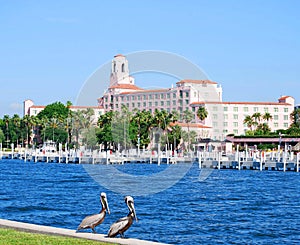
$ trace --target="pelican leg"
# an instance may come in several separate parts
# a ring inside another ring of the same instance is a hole
[[[94,228],[91,228],[94,234],[98,234],[97,233]]]
[[[125,238],[124,233],[120,233],[121,238]]]

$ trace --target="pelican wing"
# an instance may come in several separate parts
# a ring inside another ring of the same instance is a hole
[[[105,212],[101,212],[101,213],[88,216],[84,218],[78,227],[77,230],[82,229],[91,228],[92,226],[100,224],[103,220],[105,216]]]
[[[125,217],[124,217],[120,219],[111,225],[110,230],[109,228],[108,236],[111,237],[115,237],[120,231],[124,230],[124,229],[129,223],[130,222],[128,216],[127,216]]]

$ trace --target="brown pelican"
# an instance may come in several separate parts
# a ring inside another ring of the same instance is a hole
[[[106,193],[102,192],[100,196],[100,200],[102,205],[102,208],[99,214],[95,214],[85,217],[80,224],[77,229],[77,231],[84,229],[91,228],[94,234],[95,232],[96,234],[95,227],[103,222],[107,211],[110,215],[110,212],[107,200]]]
[[[111,225],[111,226],[108,233],[108,237],[116,237],[119,233],[121,237],[124,238],[124,232],[132,225],[134,217],[136,219],[136,223],[138,221],[137,218],[134,206],[134,201],[132,197],[130,196],[126,196],[125,198],[125,202],[127,205],[129,210],[129,214],[127,216],[120,219]]]

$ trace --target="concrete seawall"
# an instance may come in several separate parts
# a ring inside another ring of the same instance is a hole
[[[9,228],[22,231],[36,233],[52,235],[65,236],[69,237],[80,238],[99,241],[103,242],[128,245],[166,245],[166,244],[155,242],[141,240],[137,239],[129,238],[121,239],[123,238],[109,238],[103,234],[98,234],[78,232],[78,233],[74,230],[59,228],[52,227],[32,224],[1,219],[0,220],[0,228]]]

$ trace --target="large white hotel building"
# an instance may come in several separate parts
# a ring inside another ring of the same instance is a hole
[[[291,125],[290,115],[294,109],[294,98],[290,96],[281,96],[277,102],[222,102],[222,87],[215,82],[207,80],[197,80],[189,79],[178,81],[175,87],[163,89],[151,90],[146,90],[135,85],[134,78],[129,75],[128,61],[125,56],[121,54],[114,56],[111,66],[110,85],[108,89],[101,98],[98,99],[98,106],[103,107],[104,111],[114,110],[121,111],[122,105],[128,106],[129,111],[136,109],[149,111],[153,113],[155,109],[163,109],[169,112],[176,110],[181,114],[186,110],[191,110],[195,116],[189,126],[198,133],[199,138],[211,138],[215,140],[223,140],[227,134],[243,135],[248,128],[244,123],[244,120],[247,115],[252,115],[257,112],[263,114],[267,112],[271,114],[272,120],[268,123],[272,131],[280,129],[286,129]],[[208,112],[208,117],[202,122],[196,117],[197,109],[203,105]],[[186,124],[182,121],[181,126],[186,127]]]
[[[98,106],[92,107],[95,112],[95,120],[104,113],[111,110],[121,111],[122,105],[125,105],[131,112],[135,109],[141,110],[146,110],[154,113],[155,109],[163,109],[169,112],[175,110],[181,114],[186,110],[192,111],[194,116],[193,120],[188,125],[182,121],[179,124],[184,128],[188,127],[197,132],[199,138],[210,138],[214,140],[224,140],[227,134],[243,135],[248,128],[244,123],[244,120],[247,115],[252,115],[257,112],[263,114],[267,112],[271,114],[272,119],[268,124],[272,131],[280,129],[287,129],[291,123],[290,115],[293,111],[295,102],[293,97],[289,96],[281,96],[277,102],[226,102],[222,101],[222,87],[215,82],[208,80],[200,80],[186,79],[177,82],[175,87],[163,89],[148,90],[139,87],[135,85],[134,78],[129,75],[129,71],[128,62],[125,56],[119,54],[114,57],[111,66],[110,83],[109,87],[102,97],[98,99]],[[46,106],[37,106],[29,99],[24,102],[24,115],[36,115]],[[199,107],[204,106],[208,112],[208,116],[204,121],[200,121],[196,114]],[[71,110],[82,110],[90,107],[78,106],[73,106]]]

